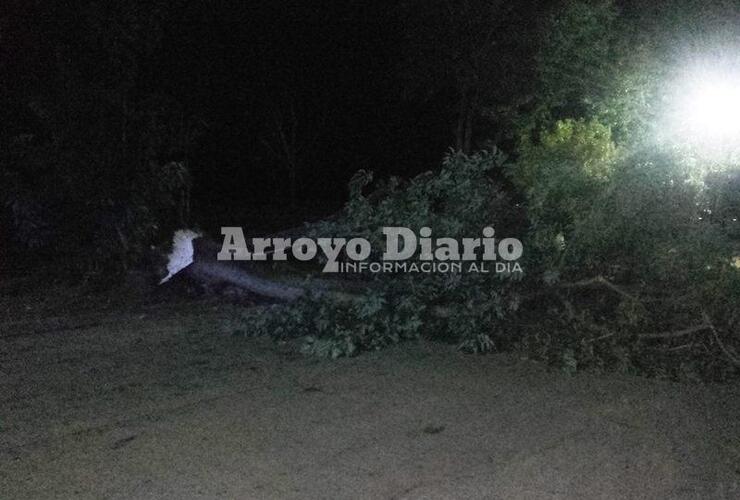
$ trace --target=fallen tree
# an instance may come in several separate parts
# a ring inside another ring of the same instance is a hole
[[[650,204],[642,223],[653,229],[636,233],[624,224],[624,217],[633,217],[632,210],[642,209],[643,199],[634,184],[622,178],[594,195],[600,198],[577,212],[561,211],[558,220],[540,224],[506,195],[490,174],[515,169],[496,151],[470,155],[449,154],[441,169],[404,182],[395,178],[380,184],[367,194],[373,176],[361,171],[350,184],[351,198],[344,210],[331,219],[308,224],[283,236],[325,236],[362,237],[374,242],[373,248],[381,248],[381,226],[435,227],[435,233],[455,238],[478,233],[483,226],[494,225],[504,234],[525,234],[524,274],[460,273],[327,275],[318,273],[324,263],[319,260],[314,267],[288,262],[280,263],[217,261],[222,242],[205,238],[191,239],[194,262],[183,270],[199,282],[223,282],[274,303],[244,310],[241,330],[251,333],[302,340],[306,352],[330,356],[351,355],[420,336],[457,343],[463,351],[478,352],[513,350],[570,371],[578,369],[615,369],[633,373],[680,378],[724,379],[737,372],[740,343],[737,315],[740,275],[719,232],[698,219],[687,225],[683,215],[697,209],[693,201],[685,214],[663,199],[662,205]],[[683,227],[679,238],[669,224],[674,222]],[[638,205],[623,203],[626,190]],[[638,234],[628,249],[623,238]],[[677,192],[682,203],[686,203],[687,193]],[[620,198],[621,208],[613,206],[614,197]],[[652,190],[650,182],[638,188]]]

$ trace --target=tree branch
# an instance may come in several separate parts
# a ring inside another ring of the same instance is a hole
[[[643,334],[638,336],[639,339],[648,340],[654,340],[669,339],[681,337],[694,334],[703,331],[710,329],[710,325],[703,324],[680,330],[655,333]]]
[[[603,286],[624,297],[639,303],[641,301],[635,296],[627,292],[615,284],[600,275],[599,276],[572,283],[565,283],[559,286],[563,288],[583,288],[593,286]]]
[[[707,328],[709,328],[712,332],[715,340],[722,351],[731,363],[737,367],[740,367],[740,359],[735,355],[729,351],[722,341],[717,330],[711,320],[706,311],[701,311]]]

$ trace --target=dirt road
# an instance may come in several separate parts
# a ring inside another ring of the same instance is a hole
[[[52,307],[54,299],[2,298],[0,311],[7,311],[0,328],[0,499],[83,498],[232,498],[527,499],[550,498],[575,499],[623,498],[740,499],[740,389],[684,385],[623,376],[566,375],[508,356],[466,356],[446,346],[416,343],[352,359],[329,361],[295,355],[289,346],[231,335],[229,307],[203,303],[117,305],[114,301]]]

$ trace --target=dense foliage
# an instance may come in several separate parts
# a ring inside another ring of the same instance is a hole
[[[469,273],[374,274],[354,277],[352,299],[324,296],[248,311],[248,330],[281,338],[302,338],[307,352],[333,356],[351,355],[422,335],[453,342],[470,352],[514,350],[566,369],[605,368],[673,377],[725,378],[740,366],[740,223],[740,166],[732,156],[711,160],[661,129],[676,69],[723,51],[736,54],[740,39],[736,2],[683,0],[646,7],[643,3],[602,0],[562,0],[530,26],[532,2],[405,2],[391,15],[405,20],[401,69],[388,70],[385,77],[415,102],[445,102],[437,118],[453,124],[456,147],[438,168],[407,181],[396,178],[374,180],[372,171],[362,170],[351,180],[349,201],[339,215],[306,227],[312,236],[365,237],[379,250],[382,226],[432,227],[434,235],[459,239],[480,236],[483,226],[524,241],[523,274]],[[163,60],[160,53],[170,22],[179,18],[176,3],[159,1],[112,4],[85,2],[79,12],[60,6],[53,22],[33,36],[49,38],[43,75],[24,89],[1,82],[3,110],[16,118],[0,132],[0,230],[23,252],[48,253],[76,276],[124,270],[139,262],[156,235],[189,223],[190,153],[204,125],[191,108],[174,99],[152,75]],[[358,83],[336,69],[322,74],[308,96],[292,91],[299,75],[316,72],[292,46],[263,55],[271,62],[239,72],[262,117],[237,120],[250,125],[250,172],[269,177],[295,201],[301,184],[312,177],[306,157],[355,158],[354,153],[331,156],[332,140],[317,145],[322,121],[333,122],[321,139],[349,126],[350,118],[319,104],[342,100],[333,80]],[[273,71],[284,49],[292,54],[290,72]],[[372,136],[381,158],[401,153]],[[350,2],[347,19],[359,19],[365,11]],[[219,11],[204,1],[199,7],[215,16]],[[191,76],[206,80],[213,75],[206,69]],[[207,54],[188,59],[208,65]],[[213,144],[224,144],[237,135],[226,135]],[[5,95],[12,86],[18,94],[14,100]],[[229,52],[216,42],[211,51]],[[218,93],[215,83],[203,95]],[[234,118],[235,110],[218,116]]]
[[[525,241],[524,275],[468,274],[375,275],[367,295],[353,301],[309,300],[260,312],[251,326],[259,333],[306,338],[306,351],[334,356],[347,355],[421,335],[452,340],[469,351],[515,350],[571,371],[582,368],[607,369],[675,378],[725,379],[740,369],[740,261],[738,247],[740,175],[734,162],[703,159],[684,144],[669,145],[651,140],[662,75],[671,56],[663,27],[677,23],[660,12],[636,17],[634,12],[620,12],[609,2],[570,2],[554,15],[538,55],[539,95],[517,111],[518,147],[508,162],[500,152],[451,153],[440,169],[404,184],[393,178],[368,195],[363,190],[373,176],[361,171],[350,186],[351,198],[341,215],[311,228],[318,235],[363,236],[377,244],[380,226],[433,227],[436,234],[459,238],[477,234],[484,225],[493,225]],[[688,3],[676,11],[698,21],[696,9]],[[635,25],[653,36],[647,40],[636,34]]]
[[[308,297],[296,304],[285,306],[280,305],[261,312],[252,328],[270,335],[308,337],[307,350],[337,356],[380,347],[406,339],[418,337],[423,332],[432,337],[458,342],[466,351],[483,352],[507,345],[514,332],[505,322],[508,312],[518,309],[519,297],[514,287],[518,279],[513,275],[506,279],[494,273],[400,273],[396,274],[374,274],[361,284],[368,291],[353,300]],[[436,234],[458,239],[479,235],[484,226],[494,226],[500,235],[516,228],[517,214],[508,198],[490,179],[490,171],[503,168],[504,156],[498,152],[483,152],[469,156],[451,152],[439,171],[424,174],[405,184],[396,178],[383,183],[368,197],[362,191],[372,179],[367,172],[359,172],[351,185],[352,197],[344,211],[335,220],[319,222],[308,227],[309,233],[318,236],[332,235],[367,238],[376,250],[385,248],[381,227],[395,225],[418,229],[424,226],[433,227]]]
[[[422,335],[455,342],[465,351],[482,352],[514,349],[572,371],[578,368],[607,368],[639,373],[680,377],[723,378],[736,370],[738,341],[736,304],[740,303],[740,272],[733,258],[731,238],[724,223],[699,217],[710,191],[686,182],[678,159],[667,157],[626,156],[617,159],[614,147],[605,147],[603,134],[584,134],[591,145],[580,149],[572,145],[571,167],[556,168],[542,155],[538,174],[526,191],[530,216],[525,222],[512,202],[491,179],[491,170],[504,169],[516,176],[519,163],[504,163],[502,155],[483,152],[470,156],[451,154],[438,172],[427,174],[404,185],[394,179],[367,197],[360,188],[370,179],[362,172],[353,185],[353,197],[340,217],[308,227],[317,235],[364,236],[382,248],[379,228],[385,225],[442,227],[437,233],[459,238],[479,232],[484,225],[494,225],[504,234],[525,234],[525,274],[481,274],[477,273],[373,275],[366,284],[368,292],[351,300],[310,297],[291,305],[277,305],[249,314],[249,330],[282,338],[304,338],[306,351],[332,356],[349,355]],[[522,155],[522,170],[528,171],[538,154]],[[572,137],[566,130],[590,125],[563,124],[554,131]],[[580,180],[584,185],[562,193],[563,187]],[[549,149],[554,145],[548,138],[539,147]],[[608,169],[597,166],[595,159],[610,165]]]

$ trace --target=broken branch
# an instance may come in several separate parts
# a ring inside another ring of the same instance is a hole
[[[716,328],[708,315],[705,311],[702,311],[702,314],[707,327],[712,331],[714,338],[721,350],[725,355],[731,363],[740,368],[740,359],[735,355],[729,351],[722,341]]]
[[[642,334],[638,336],[639,339],[648,340],[656,340],[676,338],[694,334],[709,329],[709,325],[703,324],[680,330],[655,333]]]
[[[601,275],[598,276],[572,283],[565,283],[560,286],[563,288],[583,288],[593,286],[603,286],[623,297],[627,298],[636,302],[640,302],[637,297],[627,292]]]

